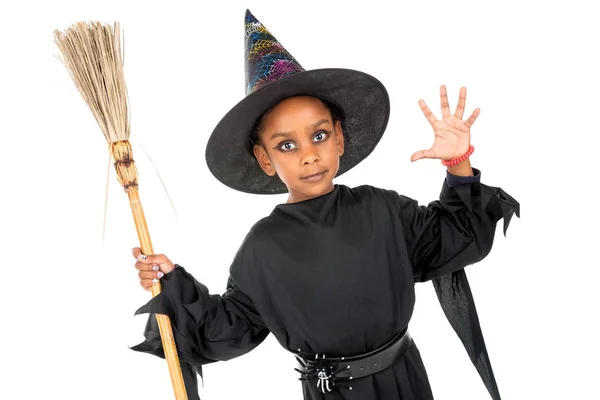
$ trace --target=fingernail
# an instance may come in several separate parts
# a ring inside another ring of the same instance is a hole
[[[165,275],[163,273],[159,271],[157,274],[158,278],[161,278]]]
[[[157,265],[155,265],[151,268],[155,271],[158,271],[159,270],[159,266]]]
[[[138,256],[138,259],[141,261],[145,260],[148,258],[144,255],[142,254]]]
[[[152,281],[153,285],[154,284],[158,283],[158,279],[154,278]]]

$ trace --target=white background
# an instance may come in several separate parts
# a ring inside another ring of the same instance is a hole
[[[173,395],[165,361],[127,349],[141,341],[146,316],[132,316],[151,296],[140,288],[130,251],[137,241],[127,199],[111,170],[106,238],[101,239],[107,164],[106,141],[57,56],[52,33],[79,20],[120,21],[125,33],[125,70],[131,105],[132,138],[140,175],[140,190],[156,251],[183,265],[217,294],[224,290],[230,261],[250,226],[286,198],[245,195],[224,187],[211,176],[204,161],[205,143],[220,118],[243,97],[243,16],[248,7],[306,68],[341,67],[363,70],[379,78],[390,92],[392,111],[387,132],[374,153],[359,166],[336,181],[352,186],[366,183],[395,190],[426,203],[437,198],[445,172],[438,161],[409,162],[410,154],[432,144],[432,130],[416,105],[422,97],[439,117],[439,86],[446,83],[453,108],[461,86],[468,87],[466,118],[476,106],[483,111],[472,129],[473,165],[481,169],[484,183],[501,187],[521,202],[522,219],[514,219],[505,239],[499,226],[494,249],[484,261],[467,268],[496,377],[504,399],[598,399],[598,298],[598,224],[597,183],[600,92],[597,15],[584,1],[499,1],[361,2],[359,7],[348,2],[200,1],[78,1],[3,1],[0,10],[0,159],[1,311],[0,399],[170,399]],[[411,330],[421,350],[437,400],[488,399],[488,394],[441,311],[430,283],[417,285],[417,302]],[[206,367],[202,399],[302,399],[292,357],[272,337],[247,356]],[[150,154],[175,204],[176,215],[143,148]]]

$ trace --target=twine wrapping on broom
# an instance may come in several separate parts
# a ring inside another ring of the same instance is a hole
[[[127,92],[124,76],[120,29],[118,21],[112,26],[98,22],[77,22],[63,32],[54,30],[55,42],[62,55],[62,59],[81,95],[90,108],[108,143],[119,182],[123,187],[128,196],[141,248],[143,254],[154,254],[148,229],[139,195],[137,170],[134,161],[132,148],[129,141],[130,133]],[[156,316],[176,400],[187,400],[187,396],[172,328],[168,315],[157,314]],[[152,295],[157,296],[161,291],[160,281],[152,287]]]

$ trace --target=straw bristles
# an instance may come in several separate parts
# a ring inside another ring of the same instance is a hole
[[[65,65],[83,98],[91,110],[106,138],[109,143],[129,139],[130,134],[127,95],[123,67],[123,57],[121,43],[120,26],[118,22],[112,26],[98,22],[77,22],[63,32],[54,30],[55,41],[63,56],[61,60]]]

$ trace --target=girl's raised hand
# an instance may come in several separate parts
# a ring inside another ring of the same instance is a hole
[[[151,287],[158,282],[158,280],[175,268],[174,264],[164,255],[160,254],[156,255],[143,255],[140,248],[137,247],[132,250],[133,257],[136,258],[135,268],[139,271],[140,285],[146,290],[151,291]]]
[[[479,108],[475,109],[469,118],[465,121],[462,120],[466,101],[466,87],[460,89],[459,99],[455,113],[451,116],[447,95],[446,86],[442,85],[440,88],[440,94],[442,115],[442,119],[438,120],[423,100],[419,100],[419,105],[425,116],[433,128],[435,137],[434,143],[430,149],[417,151],[411,157],[411,161],[414,161],[425,158],[433,159],[450,160],[461,156],[469,150],[470,142],[470,129],[480,112]]]

